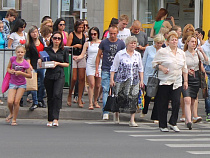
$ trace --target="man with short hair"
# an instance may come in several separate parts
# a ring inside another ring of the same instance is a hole
[[[125,43],[117,38],[118,30],[119,29],[115,26],[113,26],[109,28],[109,32],[110,36],[111,37],[107,38],[100,43],[98,53],[96,59],[96,77],[100,76],[99,75],[98,69],[101,56],[102,56],[103,53],[102,64],[101,70],[102,69],[101,75],[101,79],[102,79],[101,83],[103,90],[103,120],[108,120],[109,118],[109,112],[105,111],[104,110],[105,105],[107,100],[110,84],[110,71],[113,61],[114,58],[117,52],[125,48]]]
[[[131,33],[129,29],[127,28],[126,28],[128,24],[129,20],[129,17],[126,15],[121,15],[119,19],[118,27],[119,31],[117,37],[119,39],[123,40],[125,43],[125,39],[129,36],[131,36]],[[109,34],[110,35],[108,32],[107,38],[109,38]]]
[[[142,29],[141,26],[141,22],[139,20],[135,20],[132,25],[131,28],[131,36],[135,36],[137,38],[138,42],[139,45],[137,46],[136,50],[141,53],[141,57],[143,58],[143,55],[145,50],[147,46],[149,46],[148,42],[148,38],[146,33],[140,30]]]
[[[4,17],[2,21],[4,24],[3,32],[6,36],[8,40],[9,39],[11,30],[10,26],[10,22],[12,22],[17,18],[18,14],[18,12],[14,9],[9,9],[6,14],[5,19]]]

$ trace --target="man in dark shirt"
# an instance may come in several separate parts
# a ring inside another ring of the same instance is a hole
[[[104,40],[100,43],[98,53],[96,59],[96,76],[99,76],[98,68],[99,66],[100,59],[103,53],[102,64],[101,70],[102,68],[101,76],[102,80],[101,83],[103,90],[103,107],[104,109],[107,100],[109,88],[110,86],[110,69],[112,65],[113,61],[114,58],[117,52],[125,48],[125,45],[123,41],[118,39],[117,36],[118,32],[118,28],[115,26],[113,26],[109,28],[109,38],[108,38]],[[108,120],[109,118],[109,114],[108,112],[103,110],[103,120]]]

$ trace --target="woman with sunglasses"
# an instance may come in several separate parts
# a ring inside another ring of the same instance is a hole
[[[59,126],[58,122],[59,118],[59,113],[62,106],[62,97],[64,84],[65,80],[64,69],[63,67],[68,67],[69,65],[69,54],[67,49],[64,49],[63,42],[63,37],[61,32],[57,31],[52,34],[49,47],[45,47],[44,50],[48,53],[51,60],[55,62],[55,67],[53,68],[48,68],[46,71],[44,82],[47,94],[48,114],[48,121],[47,126]],[[39,63],[41,67],[41,59],[38,59],[38,63]]]
[[[89,31],[89,40],[84,44],[83,49],[81,55],[72,57],[74,60],[78,61],[84,58],[87,51],[88,59],[87,57],[86,72],[89,85],[88,93],[89,97],[89,110],[93,110],[94,109],[93,104],[95,107],[96,108],[100,108],[97,101],[99,94],[101,79],[101,65],[102,61],[100,61],[99,70],[99,75],[97,78],[95,75],[96,65],[95,67],[95,62],[98,51],[98,48],[101,41],[99,38],[100,35],[99,30],[97,27],[92,27]],[[94,94],[94,104],[93,101],[93,92]]]
[[[63,42],[64,46],[66,46],[68,37],[68,34],[65,30],[64,32],[65,26],[65,20],[62,18],[58,18],[55,22],[53,26],[53,32],[58,31],[60,31],[62,33],[63,37]]]
[[[77,60],[73,60],[73,73],[72,77],[71,86],[69,90],[67,105],[70,106],[71,106],[71,99],[72,92],[74,88],[75,84],[77,80],[77,75],[78,77],[78,83],[79,81],[78,88],[78,106],[81,108],[83,108],[82,95],[84,89],[85,83],[85,76],[86,60],[85,58],[81,58],[83,59],[76,61]],[[79,56],[82,52],[83,46],[85,42],[84,27],[84,22],[80,19],[76,21],[74,25],[74,31],[70,33],[67,42],[67,46],[71,46],[74,48],[73,51],[73,57],[75,56]]]
[[[8,41],[8,48],[11,49],[15,49],[18,45],[22,45],[24,46],[26,42],[27,34],[28,33],[24,32],[26,25],[27,25],[24,19],[18,19],[15,24],[13,30],[12,28],[11,34]]]

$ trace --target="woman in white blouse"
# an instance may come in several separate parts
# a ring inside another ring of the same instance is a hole
[[[143,67],[141,59],[141,55],[139,52],[135,51],[135,49],[137,45],[137,38],[133,36],[130,36],[125,39],[126,48],[118,52],[115,57],[110,72],[111,70],[110,83],[110,87],[116,86],[115,87],[115,91],[118,96],[118,98],[119,112],[124,112],[129,113],[131,114],[131,118],[129,124],[129,126],[133,127],[137,127],[138,126],[135,122],[134,120],[135,116],[136,108],[138,100],[139,87],[143,87]],[[115,123],[119,123],[119,113],[117,112],[116,112],[114,117]],[[114,82],[114,76],[116,72],[116,77]]]
[[[186,57],[186,61],[188,72],[188,89],[184,90],[185,89],[182,89],[182,93],[184,98],[185,108],[185,122],[190,131],[192,128],[191,111],[194,111],[194,106],[195,100],[197,97],[200,85],[199,72],[199,58],[203,64],[208,64],[208,58],[203,51],[201,47],[198,47],[196,50],[197,44],[197,40],[196,36],[192,36],[194,35],[188,37],[184,46],[185,55]]]
[[[178,36],[176,32],[175,31],[171,31],[168,35],[167,41],[169,45],[165,48],[160,49],[156,54],[152,63],[152,64],[154,68],[158,65],[159,70],[158,75],[159,80],[160,78],[160,82],[156,96],[157,101],[158,113],[159,125],[160,131],[164,132],[168,132],[167,123],[168,102],[171,98],[172,108],[172,113],[169,121],[170,127],[170,128],[176,132],[180,131],[176,124],[177,124],[178,115],[179,111],[180,103],[180,99],[182,83],[182,74],[184,77],[184,89],[187,89],[188,85],[187,81],[187,72],[188,74],[187,67],[184,52],[180,49],[177,48],[178,40]]]

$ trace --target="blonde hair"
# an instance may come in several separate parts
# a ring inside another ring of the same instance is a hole
[[[120,16],[119,20],[122,21],[124,20],[128,22],[129,21],[129,17],[126,15],[124,14]]]
[[[161,27],[161,30],[160,28],[159,34],[165,35],[165,34],[169,33],[169,29],[165,27]]]
[[[41,24],[40,28],[47,24],[47,23],[51,23],[51,24],[53,28],[53,24],[51,20],[47,20],[42,23]]]
[[[137,44],[138,41],[136,37],[134,36],[128,36],[125,41],[125,43],[126,47],[129,43],[136,42]]]
[[[156,35],[155,35],[154,39],[153,37],[154,42],[165,42],[165,39],[163,35],[162,34],[158,34]]]
[[[194,26],[192,24],[188,24],[184,26],[186,27],[183,28],[183,35],[188,32],[190,31],[195,32]]]
[[[135,20],[132,24],[132,26],[137,26],[141,27],[141,22],[139,20]]]
[[[167,41],[169,41],[171,37],[174,37],[178,39],[178,33],[177,35],[176,31],[170,31],[167,38]]]
[[[196,46],[197,44],[197,37],[195,35],[191,35],[189,36],[188,36],[185,42],[184,49],[184,51],[187,51],[188,49],[188,42],[193,38],[195,38],[196,42]]]
[[[24,46],[20,45],[18,45],[15,50],[16,53],[18,49],[21,48],[25,51],[24,52],[25,54],[26,50]]]

